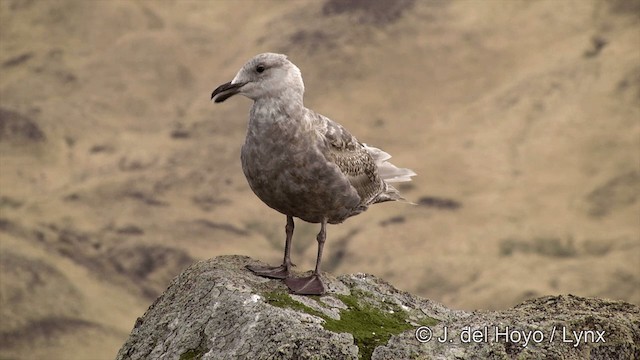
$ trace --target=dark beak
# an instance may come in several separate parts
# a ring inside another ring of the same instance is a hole
[[[216,88],[211,95],[211,99],[216,103],[222,102],[236,94],[240,93],[240,88],[246,84],[245,82],[233,84],[230,82],[223,84]]]

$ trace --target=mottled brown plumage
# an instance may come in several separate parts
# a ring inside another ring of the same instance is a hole
[[[252,190],[265,204],[287,216],[285,255],[283,265],[276,267],[249,267],[259,275],[284,279],[293,292],[301,294],[319,294],[325,291],[319,276],[319,271],[327,223],[337,224],[366,210],[370,204],[401,199],[398,192],[389,182],[409,181],[415,173],[408,169],[399,169],[387,161],[390,157],[387,153],[361,143],[341,125],[303,106],[304,85],[299,69],[283,55],[270,53],[258,55],[245,64],[232,81],[218,87],[212,94],[214,102],[221,102],[238,93],[253,99],[246,139],[241,151],[242,168]],[[290,246],[294,226],[293,217],[322,225],[318,238],[318,255],[314,274],[306,278],[290,278]]]

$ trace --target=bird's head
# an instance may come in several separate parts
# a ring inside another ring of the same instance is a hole
[[[217,103],[222,102],[234,95],[241,94],[255,101],[261,98],[276,98],[281,97],[285,93],[299,94],[301,99],[304,90],[304,86],[300,70],[282,54],[270,53],[262,53],[252,58],[241,68],[232,81],[221,85],[214,90],[211,96],[212,100]]]

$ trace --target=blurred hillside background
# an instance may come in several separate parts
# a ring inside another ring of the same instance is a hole
[[[217,106],[209,102],[212,89],[231,79],[249,57],[264,51],[283,52],[301,68],[307,89],[305,105],[341,123],[362,141],[390,152],[396,165],[413,169],[420,175],[400,190],[419,206],[396,203],[382,204],[329,230],[324,269],[336,275],[354,272],[374,273],[403,289],[460,309],[502,309],[536,296],[568,293],[640,302],[640,0],[594,1],[413,1],[270,1],[0,0],[0,357],[20,359],[112,359],[137,320],[176,274],[194,261],[224,254],[244,254],[273,264],[282,260],[285,217],[267,207],[251,192],[242,173],[239,157],[251,101],[240,96]],[[297,223],[292,255],[298,270],[309,270],[314,264],[318,225]]]

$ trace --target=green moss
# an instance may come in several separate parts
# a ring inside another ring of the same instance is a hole
[[[204,353],[203,349],[197,348],[199,349],[193,349],[189,350],[182,354],[180,356],[179,360],[193,360],[200,359],[203,357]]]
[[[413,326],[406,322],[407,313],[398,308],[391,308],[392,312],[382,310],[367,304],[361,304],[354,295],[349,296],[340,295],[336,296],[347,305],[348,309],[341,311],[341,320],[326,319],[325,328],[331,331],[352,333],[356,344],[360,350],[361,358],[366,359],[370,359],[373,351],[376,346],[386,343],[391,336],[413,328]]]
[[[354,338],[356,344],[359,348],[360,359],[370,359],[375,348],[380,345],[386,344],[391,336],[415,327],[407,322],[408,313],[395,304],[384,304],[388,309],[383,310],[367,303],[360,299],[371,298],[371,295],[361,291],[353,291],[351,295],[336,295],[348,308],[340,311],[340,320],[333,319],[320,312],[293,300],[287,293],[279,292],[272,292],[265,294],[266,301],[272,305],[297,310],[325,319],[324,328],[330,331],[340,333],[350,333]],[[426,318],[420,322],[425,325],[433,325],[437,323],[436,319]]]
[[[439,321],[433,318],[426,316],[422,319],[419,319],[419,320],[415,322],[422,326],[433,326],[437,324],[438,324]]]
[[[288,308],[299,311],[304,312],[308,314],[320,317],[324,319],[327,317],[320,312],[305,305],[293,299],[286,293],[277,291],[267,293],[263,294],[265,296],[266,302],[274,306],[284,308]]]

